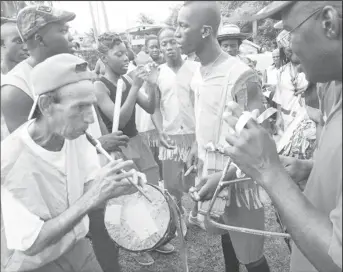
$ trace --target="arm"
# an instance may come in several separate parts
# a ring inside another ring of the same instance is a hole
[[[342,271],[333,261],[329,253],[332,239],[334,235],[334,230],[336,227],[327,215],[324,214],[311,204],[307,198],[303,195],[297,186],[282,167],[270,169],[270,171],[263,177],[266,190],[280,214],[281,218],[295,243],[308,260],[320,271]],[[342,212],[340,212],[340,222],[342,219]],[[337,207],[343,205],[338,203]],[[283,194],[287,191],[287,195]]]
[[[234,87],[234,92],[237,102],[240,106],[246,110],[251,111],[258,109],[261,114],[264,110],[263,99],[263,95],[260,82],[256,73],[252,70],[248,70],[247,72],[243,73],[236,83]],[[270,125],[268,120],[265,120],[261,125],[270,131]]]
[[[9,131],[11,134],[15,130],[20,126],[26,122],[32,107],[33,103],[32,98],[28,96],[25,92],[18,88],[12,85],[6,85],[1,88],[1,109],[4,116],[5,121]]]
[[[154,84],[150,84],[146,82],[145,81],[144,85],[147,95],[144,92],[140,91],[138,92],[137,97],[137,102],[146,112],[150,114],[154,114],[155,108],[155,99],[156,101],[155,94],[155,89],[158,87]]]
[[[72,230],[75,225],[80,222],[83,217],[92,209],[96,207],[95,202],[93,197],[92,199],[92,193],[89,189],[86,193],[69,208],[64,212],[58,216],[45,222],[37,238],[33,244],[28,250],[24,251],[25,254],[31,256],[35,255],[42,251],[49,246],[56,243],[62,239],[62,237]]]
[[[109,95],[109,91],[105,85],[101,82],[97,82],[94,86],[95,86],[95,92],[97,99],[98,105],[103,113],[111,120],[113,120],[114,107],[114,103],[111,99]],[[140,87],[134,84],[133,84],[126,99],[124,103],[121,107],[119,124],[119,128],[124,128],[131,117],[135,106],[138,91]]]

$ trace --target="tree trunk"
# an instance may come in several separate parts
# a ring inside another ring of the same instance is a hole
[[[98,45],[98,32],[96,24],[94,15],[92,6],[91,1],[88,1],[90,13],[91,15],[93,28],[95,39],[96,44]]]
[[[109,30],[109,24],[107,14],[105,7],[104,1],[100,1],[103,15],[104,15],[105,24],[105,28],[108,33]]]

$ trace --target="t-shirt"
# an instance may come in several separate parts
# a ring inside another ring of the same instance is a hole
[[[34,119],[24,124],[4,140],[1,144],[1,222],[2,264],[10,271],[25,271],[35,269],[57,259],[79,240],[85,237],[88,232],[89,224],[88,216],[86,216],[69,232],[58,241],[32,257],[21,253],[32,246],[38,235],[45,221],[56,217],[65,211],[83,195],[85,184],[94,178],[96,173],[100,168],[95,148],[90,144],[84,135],[74,140],[65,140],[63,148],[57,152],[48,151],[35,143],[28,132],[28,127],[36,120]]]
[[[342,87],[338,82],[336,91],[338,98],[333,106],[327,120],[320,137],[317,151],[312,170],[305,188],[304,194],[317,210],[321,212],[329,218],[333,226],[333,233],[328,254],[337,265],[342,269]],[[293,247],[291,258],[291,272],[308,272],[317,271],[295,245]]]
[[[131,138],[137,135],[138,133],[136,126],[135,115],[135,107],[131,116],[128,122],[122,130],[124,134]],[[105,85],[109,91],[109,95],[114,104],[115,103],[117,87],[114,84],[104,77],[100,77],[100,81],[105,84]],[[124,77],[122,77],[123,80],[125,84],[125,89],[122,94],[122,98],[121,105],[123,105],[129,93],[131,86],[131,85],[128,80]],[[109,132],[112,132],[113,120],[111,120],[102,112],[100,108],[99,109],[99,110],[101,117]]]

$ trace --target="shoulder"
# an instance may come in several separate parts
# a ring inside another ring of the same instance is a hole
[[[20,105],[24,105],[26,104],[32,106],[33,102],[33,98],[16,85],[9,84],[1,87],[1,104],[2,106],[6,106],[8,104],[13,105],[15,104],[19,106]]]

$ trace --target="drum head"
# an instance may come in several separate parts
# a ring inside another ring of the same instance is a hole
[[[152,200],[152,204],[139,192],[129,195],[123,196],[109,200],[106,207],[105,214],[105,226],[110,236],[117,245],[127,250],[137,252],[141,251],[152,250],[167,234],[170,228],[169,226],[171,222],[171,215],[167,199],[159,188],[152,185],[146,184],[147,191],[146,194]]]

